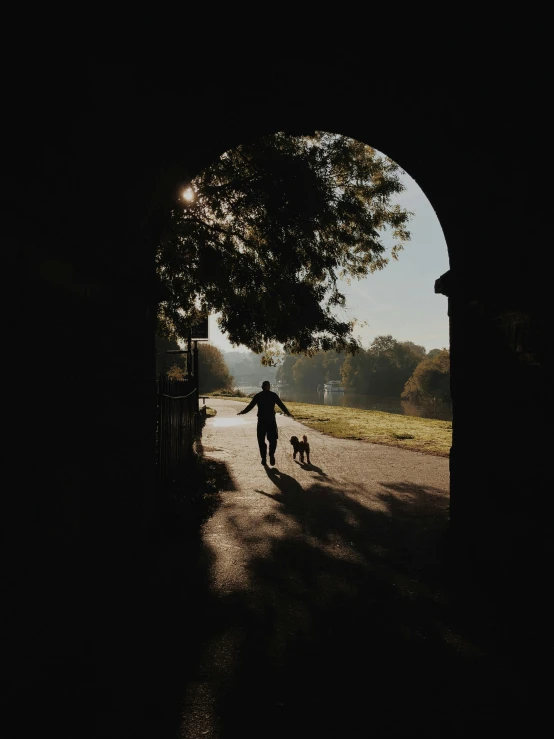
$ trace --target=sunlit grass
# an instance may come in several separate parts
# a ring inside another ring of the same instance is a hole
[[[396,447],[438,456],[449,456],[452,439],[452,423],[449,421],[430,419],[391,413],[338,406],[329,406],[292,402],[285,402],[293,417],[308,427],[337,438],[354,439]],[[225,399],[248,403],[250,398],[227,396]]]

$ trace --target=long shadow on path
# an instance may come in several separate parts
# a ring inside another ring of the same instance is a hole
[[[462,604],[451,587],[442,544],[448,526],[445,492],[400,481],[382,486],[382,494],[368,502],[361,488],[338,489],[322,477],[304,487],[294,477],[269,467],[266,472],[275,491],[255,491],[277,503],[256,531],[242,516],[229,515],[236,541],[254,555],[247,561],[250,587],[218,597],[210,624],[212,641],[224,653],[232,653],[223,672],[215,682],[211,701],[215,725],[209,733],[221,737],[326,737],[351,736],[400,737],[469,737],[540,725],[532,687],[507,654],[498,650],[485,637],[494,613],[482,611],[483,639],[466,625],[469,603]],[[257,555],[255,543],[265,537],[264,555]]]
[[[444,491],[399,480],[381,483],[381,493],[370,498],[362,488],[337,486],[324,469],[297,465],[298,478],[268,467],[268,484],[254,493],[267,502],[266,511],[257,519],[248,507],[234,507],[232,477],[225,463],[217,462],[217,476],[225,481],[220,501],[231,503],[208,511],[235,538],[229,555],[232,573],[236,556],[248,576],[223,589],[214,586],[213,571],[219,553],[188,525],[188,507],[169,509],[147,565],[114,574],[110,583],[93,583],[82,576],[79,588],[64,598],[73,609],[59,628],[59,640],[42,641],[44,658],[33,657],[32,670],[20,669],[23,692],[18,735],[33,735],[43,725],[56,726],[57,736],[90,739],[185,739],[189,737],[323,739],[350,736],[437,738],[511,734],[538,735],[549,704],[549,681],[529,670],[515,656],[530,632],[515,627],[511,612],[522,613],[515,606],[506,613],[454,586],[444,544],[449,522]]]

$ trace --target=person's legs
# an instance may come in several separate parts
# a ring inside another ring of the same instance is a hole
[[[278,435],[278,431],[276,422],[267,425],[267,437],[269,442],[269,446],[270,464],[273,465],[275,464],[275,454],[277,443]]]
[[[261,458],[262,463],[265,464],[267,455],[267,446],[265,441],[266,431],[266,427],[264,423],[258,421],[257,428],[257,437]]]

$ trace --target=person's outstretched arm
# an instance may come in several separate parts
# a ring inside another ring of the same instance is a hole
[[[291,414],[286,407],[279,397],[277,395],[277,398],[276,403],[287,416],[291,416]]]
[[[248,406],[241,411],[236,414],[240,415],[248,413],[256,404],[257,400],[257,396],[255,396],[248,405]]]

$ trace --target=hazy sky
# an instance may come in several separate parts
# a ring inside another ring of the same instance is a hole
[[[415,213],[409,224],[411,239],[400,254],[398,261],[391,260],[388,266],[360,281],[352,281],[351,286],[343,284],[350,315],[368,323],[368,327],[359,329],[353,333],[361,338],[363,346],[367,348],[376,336],[390,334],[399,341],[411,341],[428,349],[449,347],[447,307],[447,297],[434,293],[434,280],[448,270],[449,266],[446,244],[440,223],[429,201],[417,183],[407,174],[402,178],[407,190],[398,197],[398,203]],[[210,343],[225,351],[236,351],[245,347],[233,347],[217,327],[215,316],[210,316],[209,325]]]

